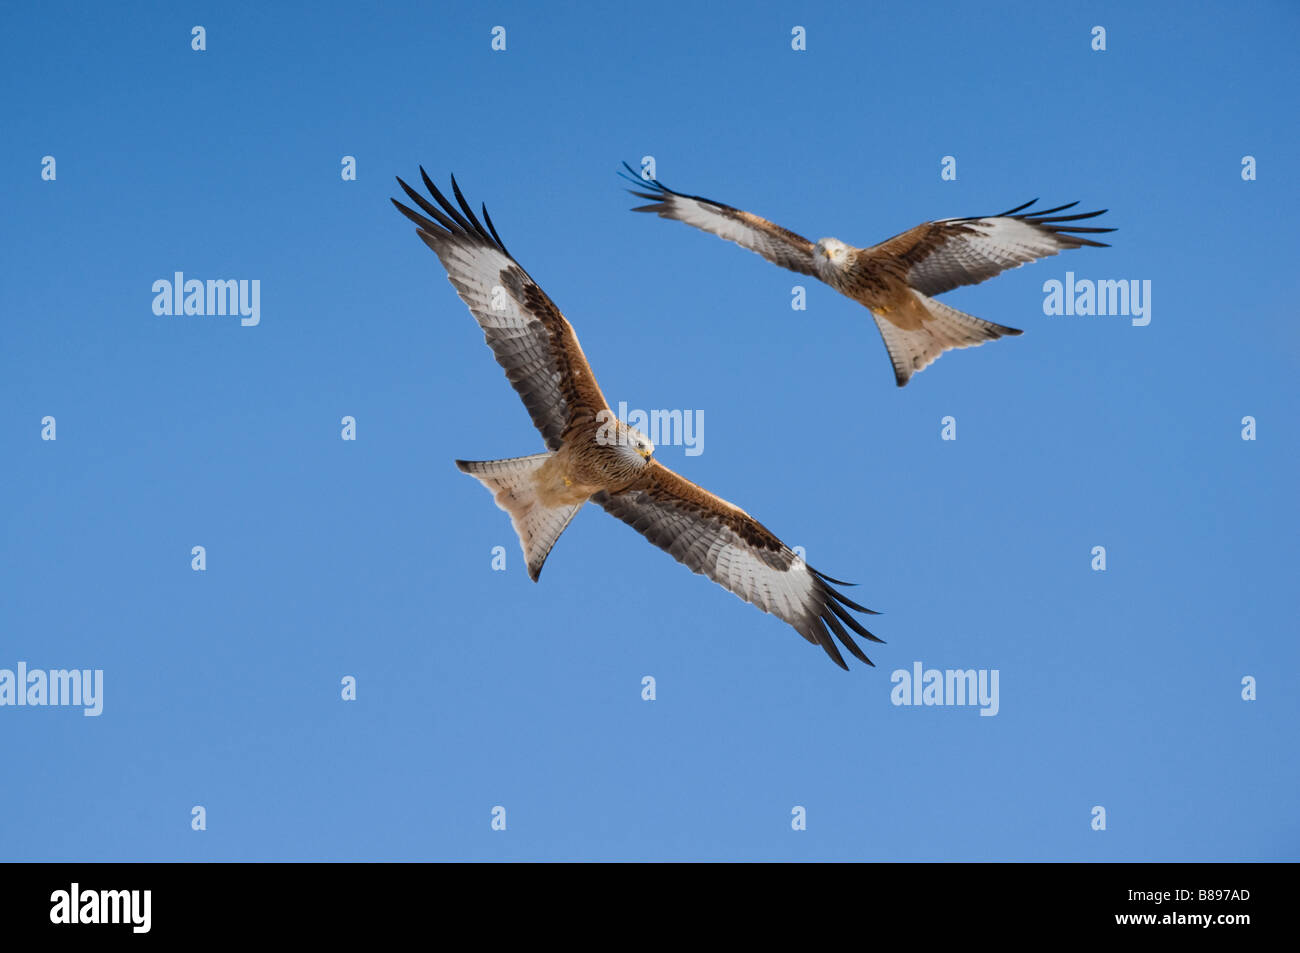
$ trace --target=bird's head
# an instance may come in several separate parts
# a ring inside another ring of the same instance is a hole
[[[618,455],[623,458],[634,468],[639,469],[649,462],[655,450],[653,443],[637,429],[620,421],[616,422],[613,444]],[[608,442],[608,440],[602,441],[598,435],[598,442]]]
[[[637,455],[642,461],[649,462],[653,455],[655,450],[653,443],[643,434],[634,427],[626,427],[627,444]]]
[[[817,241],[814,250],[814,261],[820,267],[828,265],[836,267],[841,267],[847,264],[850,250],[846,244],[834,238],[823,238]]]

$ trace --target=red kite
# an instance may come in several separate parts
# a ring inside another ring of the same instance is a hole
[[[738,244],[787,269],[817,278],[870,310],[887,348],[899,387],[949,349],[969,347],[1022,331],[965,314],[931,297],[961,286],[980,283],[1003,271],[1074,247],[1110,247],[1076,233],[1108,233],[1116,229],[1064,224],[1101,216],[1106,210],[1070,215],[1055,214],[1074,207],[1078,202],[1035,212],[1026,211],[1037,199],[995,216],[946,219],[925,223],[869,248],[857,248],[830,237],[814,242],[758,216],[705,198],[676,192],[656,180],[642,177],[624,162],[628,178],[645,191],[628,191],[653,203],[632,209],[675,219]]]
[[[479,480],[509,514],[523,550],[530,578],[536,581],[553,544],[588,499],[626,523],[695,572],[704,574],[737,596],[791,624],[807,641],[821,646],[837,665],[847,668],[834,640],[863,662],[872,664],[849,633],[880,643],[848,610],[875,614],[831,587],[846,584],[813,570],[784,543],[745,511],[683,478],[653,459],[654,447],[643,434],[619,421],[602,395],[573,329],[554,303],[506,249],[484,207],[481,223],[452,179],[454,206],[420,169],[423,181],[436,205],[398,178],[399,185],[420,212],[393,200],[394,206],[417,225],[417,235],[439,256],[451,282],[483,330],[485,339],[531,416],[547,447],[545,453],[486,462],[456,461],[459,468]]]

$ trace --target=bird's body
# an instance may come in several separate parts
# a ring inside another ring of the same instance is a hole
[[[602,423],[584,421],[566,431],[559,449],[550,454],[543,465],[536,470],[531,481],[541,502],[547,506],[581,504],[600,491],[621,492],[634,482],[646,466],[653,448],[643,434],[615,420],[618,436],[611,442],[602,438]]]
[[[841,265],[827,258],[819,257],[818,277],[837,291],[885,318],[903,330],[917,330],[929,317],[920,300],[907,284],[905,277],[896,273],[894,269],[862,265],[857,253],[861,250],[845,246],[848,250],[845,264]]]
[[[1076,233],[1110,232],[1114,229],[1078,226],[1070,223],[1096,217],[1105,211],[1058,216],[1076,203],[1035,213],[1024,212],[1033,202],[994,216],[937,220],[925,223],[876,245],[861,249],[831,237],[815,242],[756,215],[701,197],[675,192],[654,179],[639,176],[628,166],[629,179],[645,190],[631,193],[654,203],[633,209],[677,220],[736,243],[789,270],[813,276],[870,310],[888,351],[899,387],[949,349],[970,347],[1005,336],[1021,335],[1020,330],[971,316],[931,297],[964,285],[982,282],[1002,271],[1071,248],[1105,245]]]
[[[440,257],[450,280],[484,332],[485,339],[523,401],[546,444],[545,453],[495,461],[457,461],[457,466],[489,488],[499,506],[508,512],[521,543],[530,578],[536,581],[553,545],[584,503],[591,501],[628,524],[693,571],[704,574],[744,600],[783,619],[845,669],[836,640],[860,660],[871,663],[851,634],[879,642],[848,610],[871,613],[833,588],[839,582],[812,569],[775,535],[741,509],[685,479],[653,459],[654,447],[644,435],[618,420],[601,393],[572,328],[556,306],[506,250],[485,210],[482,225],[452,180],[457,205],[447,200],[421,170],[424,183],[437,205],[398,179],[407,196],[420,208],[418,212],[394,200],[396,207],[417,225],[417,235]]]

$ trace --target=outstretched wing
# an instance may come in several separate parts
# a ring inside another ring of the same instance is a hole
[[[1008,269],[1057,254],[1061,250],[1084,246],[1109,247],[1104,243],[1080,236],[1087,234],[1111,232],[1113,228],[1086,227],[1067,223],[1096,218],[1107,210],[1069,215],[1054,214],[1074,207],[1077,202],[1038,212],[1025,212],[1037,199],[996,216],[948,219],[925,223],[858,253],[864,267],[901,268],[910,287],[931,297],[961,286],[982,282]]]
[[[593,418],[608,406],[598,386],[572,328],[554,303],[507,251],[483,207],[484,226],[473,213],[452,176],[452,187],[459,209],[438,190],[421,167],[421,177],[436,206],[398,177],[397,181],[408,197],[423,211],[423,215],[393,198],[394,206],[417,225],[417,234],[439,256],[450,281],[484,331],[485,339],[551,451],[560,448],[564,432],[575,420]]]
[[[619,173],[645,191],[628,190],[636,197],[653,200],[653,204],[635,207],[632,211],[657,212],[661,217],[678,220],[738,244],[785,268],[807,275],[817,276],[813,255],[814,245],[806,238],[753,214],[704,198],[675,192],[654,179],[645,179],[624,162],[627,173]]]
[[[848,669],[831,634],[860,661],[873,665],[848,631],[875,642],[881,642],[846,610],[876,614],[834,590],[831,584],[848,585],[814,571],[772,533],[739,508],[706,491],[653,460],[633,485],[616,493],[600,492],[591,499],[695,572],[703,574],[741,598],[791,624],[807,641],[821,646],[837,665]]]

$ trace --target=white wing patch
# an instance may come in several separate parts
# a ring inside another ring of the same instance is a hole
[[[779,266],[804,274],[816,275],[812,243],[805,238],[756,215],[698,197],[672,192],[658,182],[639,179],[636,184],[653,191],[632,191],[639,197],[657,200],[655,204],[637,207],[636,211],[655,212],[662,217],[677,220],[747,248]]]
[[[770,566],[728,529],[722,529],[727,541],[718,540],[710,550],[711,559],[706,561],[706,567],[711,563],[714,567],[710,577],[743,600],[799,628],[805,625],[808,616],[819,611],[814,604],[815,580],[804,564],[790,553],[791,563],[788,569],[782,570]]]
[[[614,494],[599,493],[592,500],[629,525],[694,572],[703,574],[743,600],[791,625],[809,642],[821,646],[836,664],[847,668],[835,645],[836,638],[858,658],[870,665],[870,661],[852,639],[851,632],[874,641],[880,641],[848,614],[848,610],[870,612],[832,589],[828,578],[821,576],[785,545],[757,526],[769,543],[762,545],[748,541],[730,523],[709,511],[728,504],[719,500],[702,507],[698,499],[675,496],[670,483],[660,483],[654,492],[636,489]]]
[[[1062,250],[1079,246],[1079,242],[1067,234],[1060,234],[1013,217],[996,217],[969,221],[956,219],[943,220],[938,224],[959,223],[975,230],[976,234],[956,234],[949,238],[929,256],[911,267],[907,276],[909,284],[916,290],[929,295],[938,294],[962,285],[979,283],[1007,270],[1056,254]]]
[[[524,311],[522,305],[501,282],[501,272],[518,266],[507,255],[497,249],[484,245],[467,245],[459,242],[443,241],[433,247],[447,272],[449,280],[482,328],[526,328],[535,318]]]
[[[754,250],[766,236],[741,221],[726,215],[718,205],[694,199],[670,194],[665,201],[670,206],[673,217],[685,223]]]

